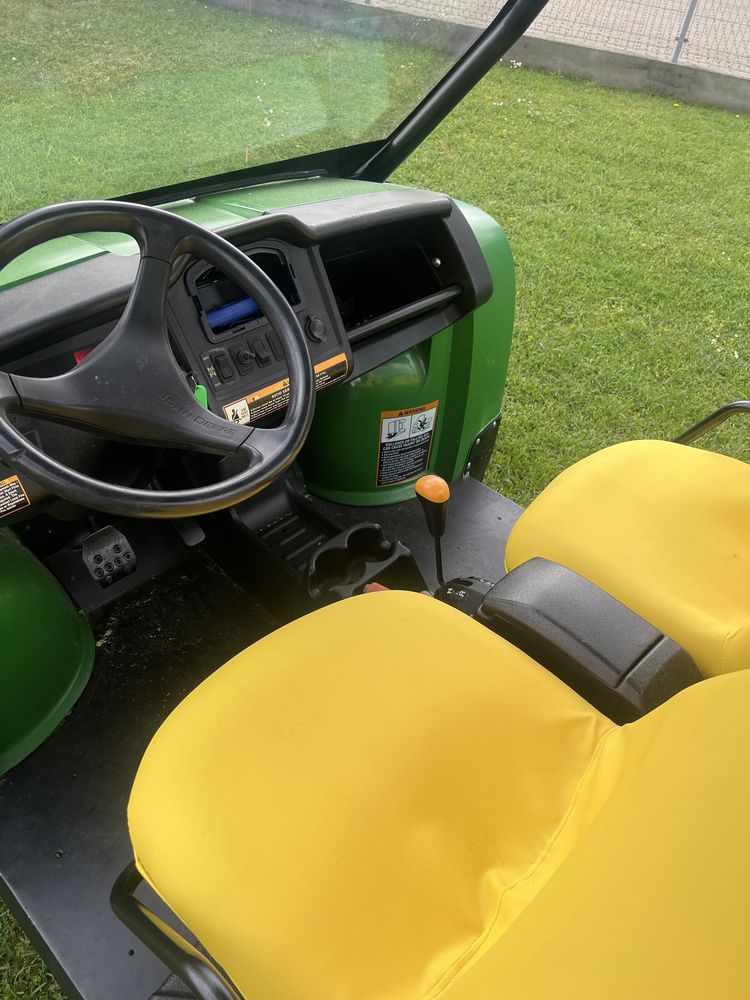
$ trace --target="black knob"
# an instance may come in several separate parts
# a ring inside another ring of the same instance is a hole
[[[327,337],[326,332],[326,327],[324,321],[318,317],[313,315],[309,315],[306,320],[305,327],[305,331],[308,337],[314,342],[318,343],[326,341]]]
[[[241,365],[250,365],[253,360],[253,355],[248,349],[244,348],[237,351],[237,358]]]

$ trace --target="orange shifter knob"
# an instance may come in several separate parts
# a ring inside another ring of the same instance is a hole
[[[441,477],[430,474],[422,477],[415,483],[415,491],[419,497],[431,503],[440,504],[446,503],[450,497],[450,489],[448,483]]]

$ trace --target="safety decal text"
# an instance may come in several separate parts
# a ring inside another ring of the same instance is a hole
[[[31,505],[30,501],[18,476],[14,475],[0,481],[0,518],[7,516]]]
[[[254,392],[239,400],[222,407],[226,419],[239,424],[247,424],[269,415],[287,406],[290,398],[289,379],[283,379]],[[346,354],[342,353],[314,366],[316,392],[346,377],[348,373],[348,362]]]
[[[428,466],[439,402],[437,400],[418,407],[380,412],[380,431],[376,486],[381,487],[407,481],[425,472]]]

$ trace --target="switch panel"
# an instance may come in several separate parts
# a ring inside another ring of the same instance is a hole
[[[170,296],[173,330],[185,366],[208,391],[208,406],[215,413],[225,415],[233,405],[248,400],[253,422],[281,409],[270,405],[281,391],[278,386],[288,378],[287,358],[281,339],[267,321],[259,305],[248,293],[247,289],[235,286],[216,267],[205,261],[196,260],[186,271],[183,279]],[[317,367],[316,380],[320,388],[345,380],[351,371],[351,349],[337,315],[336,306],[322,272],[322,266],[313,251],[275,239],[266,239],[244,250],[274,281],[297,317],[313,364]]]

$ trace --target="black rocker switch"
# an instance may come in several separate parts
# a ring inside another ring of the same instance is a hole
[[[423,510],[428,530],[434,540],[437,578],[439,586],[443,587],[445,583],[443,573],[441,539],[446,529],[447,521],[448,502],[450,497],[450,489],[448,483],[440,477],[435,475],[426,475],[417,480],[414,488]]]
[[[214,366],[223,382],[228,382],[232,380],[234,376],[234,371],[227,351],[222,349],[212,352],[211,356]]]
[[[250,346],[256,363],[260,366],[264,366],[270,363],[271,357],[267,346],[262,337],[256,337],[251,342]]]

